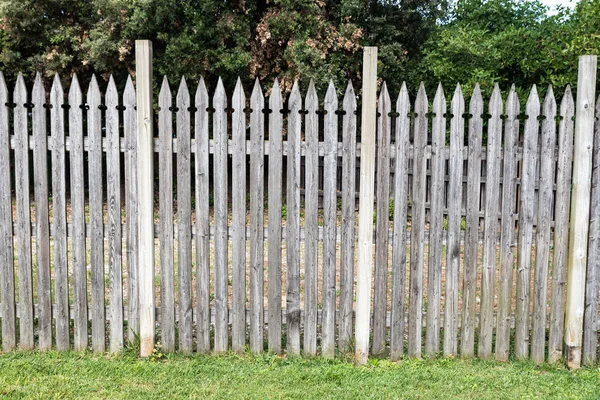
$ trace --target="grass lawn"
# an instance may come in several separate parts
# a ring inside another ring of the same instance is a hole
[[[596,367],[571,372],[560,366],[537,366],[528,362],[497,363],[478,360],[407,360],[396,363],[374,359],[365,367],[355,367],[348,361],[316,359],[294,359],[277,357],[270,355],[255,357],[248,355],[196,356],[171,355],[161,360],[150,361],[137,359],[133,350],[117,356],[97,355],[91,353],[19,352],[0,355],[0,398],[65,398],[80,397],[88,399],[101,398],[299,398],[487,398],[491,399],[554,398],[600,398],[600,369]]]

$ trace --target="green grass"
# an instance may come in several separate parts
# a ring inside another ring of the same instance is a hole
[[[572,373],[563,367],[544,365],[540,367],[526,362],[499,363],[473,360],[469,361],[444,359],[403,361],[396,363],[374,359],[365,367],[354,367],[351,362],[338,360],[283,358],[267,355],[258,357],[229,355],[217,356],[194,356],[172,355],[157,361],[141,360],[136,357],[134,350],[127,350],[124,354],[113,357],[88,353],[64,353],[16,352],[0,355],[0,397],[7,398],[162,398],[421,398],[474,398],[506,399],[539,398],[600,398],[600,369],[586,368]]]

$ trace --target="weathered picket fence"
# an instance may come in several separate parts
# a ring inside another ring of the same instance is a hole
[[[202,79],[191,95],[186,80],[181,78],[175,99],[165,77],[158,97],[157,136],[152,136],[151,66],[146,63],[137,70],[137,93],[130,78],[121,96],[110,78],[104,97],[94,76],[84,98],[76,76],[72,77],[67,97],[57,74],[48,99],[40,75],[36,77],[30,97],[21,74],[11,94],[0,74],[0,246],[2,350],[68,348],[118,351],[139,334],[147,355],[158,339],[165,351],[199,352],[250,351],[332,356],[355,348],[359,361],[370,353],[394,359],[435,355],[508,359],[513,345],[516,358],[555,362],[583,341],[583,362],[596,363],[600,250],[600,123],[594,121],[595,59],[585,59],[593,71],[580,80],[577,92],[587,92],[577,123],[588,142],[574,140],[575,103],[568,86],[558,104],[550,86],[542,100],[533,86],[524,109],[513,87],[504,98],[498,85],[487,103],[477,86],[467,99],[458,85],[449,101],[440,85],[431,104],[422,85],[412,103],[405,84],[393,103],[384,82],[375,104],[373,50],[365,59],[362,117],[357,111],[357,96],[350,82],[339,105],[340,91],[330,84],[322,102],[311,82],[304,99],[296,82],[286,103],[276,80],[267,99],[257,80],[248,99],[239,80],[230,98],[220,80],[212,95]],[[577,172],[592,154],[593,133],[594,177]],[[564,319],[579,306],[583,312],[573,315],[583,333]],[[583,274],[569,264],[569,256],[584,263]],[[157,200],[154,204],[154,165],[158,171]],[[587,189],[592,197],[591,208],[579,194]],[[319,158],[323,160],[322,188],[318,178]],[[356,193],[360,198],[360,222],[357,217]],[[360,165],[360,185],[354,171]]]

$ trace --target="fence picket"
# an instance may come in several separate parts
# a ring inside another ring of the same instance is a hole
[[[192,248],[191,225],[191,157],[190,116],[190,98],[186,80],[182,76],[176,99],[177,108],[176,119],[178,153],[176,158],[177,162],[177,219],[178,239],[177,243],[178,255],[178,269],[179,285],[178,289],[179,299],[179,349],[184,353],[191,353],[193,344],[192,295]]]
[[[56,345],[58,350],[68,350],[70,346],[69,297],[69,290],[67,256],[67,227],[66,204],[65,142],[64,113],[63,105],[64,101],[64,92],[58,74],[55,74],[50,96],[51,110],[51,145],[50,149],[52,153],[52,201],[53,215],[54,273],[56,310],[54,315],[56,323]],[[111,326],[116,325],[117,329],[122,329],[123,321],[121,316],[121,320],[111,321]],[[117,227],[120,231],[120,219]],[[118,241],[120,249],[120,236]],[[114,93],[116,95],[116,87]]]
[[[467,190],[466,228],[464,250],[463,298],[461,345],[461,357],[466,358],[474,357],[474,338],[476,301],[477,266],[479,243],[478,239],[480,219],[479,215],[480,205],[480,189],[481,171],[482,127],[483,100],[478,83],[474,89],[470,102],[469,137]]]
[[[47,109],[42,106],[46,104],[46,93],[43,85],[41,73],[37,72],[32,93],[32,102],[35,106],[32,110],[32,126],[34,146],[33,157],[34,175],[33,173],[34,187],[36,238],[36,261],[38,296],[38,349],[43,350],[50,350],[52,346],[53,327],[52,312],[50,257],[50,240],[48,200],[49,196],[48,187],[48,145],[46,117]],[[62,103],[56,106],[61,107]]]
[[[515,223],[514,219],[517,188],[517,170],[516,149],[519,137],[519,117],[520,109],[518,97],[513,84],[506,102],[506,113],[504,139],[502,195],[500,261],[500,268],[498,298],[495,359],[499,361],[507,361],[509,357],[510,345],[510,327],[511,307],[513,288],[512,288],[514,268],[515,230]]]
[[[163,79],[158,101],[159,107],[158,125],[159,147],[158,163],[159,179],[159,211],[160,215],[159,224],[160,272],[161,336],[162,348],[169,353],[175,350],[175,314],[174,291],[174,250],[173,237],[174,233],[173,218],[173,131],[172,124],[173,120],[171,108],[172,104],[172,95],[166,75]]]
[[[344,95],[343,106],[344,112],[342,126],[343,135],[342,144],[342,216],[340,229],[341,233],[340,256],[340,295],[339,306],[340,310],[338,348],[343,353],[348,351],[353,332],[353,303],[355,239],[355,220],[356,200],[355,196],[356,156],[356,98],[351,81],[349,81]]]
[[[269,131],[268,136],[270,152],[268,159],[269,164],[268,173],[268,290],[268,348],[270,352],[281,353],[282,303],[282,228],[281,224],[282,220],[282,171],[283,167],[282,146],[282,116],[281,111],[283,110],[281,93],[278,80],[275,79],[269,99]]]

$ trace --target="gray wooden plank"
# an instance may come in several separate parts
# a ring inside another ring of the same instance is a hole
[[[531,90],[526,107],[526,114],[528,118],[525,123],[523,151],[522,172],[520,189],[518,254],[515,323],[515,354],[518,359],[528,358],[529,338],[530,276],[531,260],[531,253],[533,241],[534,193],[535,179],[538,155],[538,145],[540,104],[535,84]]]
[[[0,309],[2,313],[2,335],[1,339],[2,350],[6,352],[14,349],[16,345],[16,324],[15,291],[14,261],[13,246],[13,225],[11,179],[10,148],[9,115],[8,101],[9,95],[3,74],[0,71],[0,267]]]
[[[408,341],[408,356],[414,358],[421,358],[422,326],[423,280],[424,258],[425,213],[426,169],[425,146],[427,146],[428,126],[427,118],[428,102],[423,83],[421,83],[414,106],[415,110],[413,152],[413,171],[411,213],[410,277]]]
[[[70,346],[69,299],[69,287],[67,258],[68,254],[67,243],[66,187],[66,179],[64,109],[64,93],[59,76],[55,74],[50,96],[50,102],[52,107],[50,111],[51,123],[51,145],[50,149],[52,153],[52,202],[53,214],[54,274],[56,311],[54,315],[56,326],[56,345],[58,350],[68,350]],[[120,219],[117,227],[120,229]],[[116,153],[118,154],[118,143]],[[122,326],[122,319],[119,325]]]
[[[268,139],[271,152],[268,159],[269,164],[268,173],[268,304],[268,347],[269,351],[277,354],[281,354],[282,324],[282,287],[282,195],[282,172],[283,168],[282,135],[282,100],[280,87],[277,79],[275,79],[269,99],[270,114],[268,123],[269,127]]]
[[[246,115],[244,111],[246,104],[246,99],[239,76],[234,91],[232,101],[233,112],[232,117],[232,171],[236,171],[232,175],[231,199],[232,205],[231,215],[232,245],[232,308],[231,312],[232,324],[232,351],[239,353],[244,352],[246,333],[246,321],[245,317],[246,301],[246,237],[245,233],[246,221]]]
[[[322,307],[323,311],[322,324],[322,356],[331,358],[335,357],[335,320],[336,298],[336,257],[337,199],[336,191],[337,169],[338,114],[336,114],[338,107],[338,98],[332,81],[330,81],[325,98],[324,107],[326,113],[324,119],[324,144],[325,150],[324,162],[323,201],[323,224],[324,228],[323,249],[323,274]]]
[[[286,190],[286,230],[287,234],[286,247],[287,268],[286,277],[287,290],[286,302],[287,353],[291,355],[300,355],[300,246],[299,242],[300,234],[300,154],[301,120],[300,111],[302,107],[302,101],[297,81],[295,81],[288,102],[288,108],[290,112],[288,116],[288,123],[287,142],[288,148]]]
[[[30,186],[29,155],[28,110],[26,106],[28,101],[27,91],[22,74],[19,73],[15,87],[14,98],[15,107],[14,112],[14,133],[17,144],[15,148],[15,182],[16,204],[16,232],[18,263],[18,280],[19,298],[18,307],[20,315],[19,319],[20,347],[25,350],[30,350],[34,348],[34,334],[32,276],[32,265],[30,199],[29,190]]]
[[[194,122],[195,126],[196,151],[195,156],[196,191],[196,261],[197,303],[196,307],[197,323],[196,329],[197,345],[197,352],[206,353],[210,351],[210,259],[209,206],[209,131],[208,108],[209,102],[208,93],[203,78],[201,78],[195,96],[195,105],[196,109]]]
[[[387,310],[387,283],[389,271],[389,208],[390,186],[390,163],[391,119],[390,115],[391,103],[387,87],[384,81],[381,89],[378,104],[377,142],[376,169],[376,197],[375,252],[373,311],[373,322],[372,355],[381,355],[386,346],[386,336],[385,317]]]
[[[43,107],[46,103],[46,93],[43,85],[41,73],[37,72],[32,93],[32,102],[35,106],[32,110],[32,126],[34,146],[33,157],[34,175],[33,173],[34,184],[36,253],[36,261],[39,315],[38,320],[38,349],[43,350],[48,350],[52,347],[53,337],[52,329],[53,325],[51,308],[52,304],[51,292],[49,215],[48,200],[49,196],[48,185],[48,132],[46,122],[47,107]]]
[[[174,254],[173,191],[173,135],[172,96],[167,77],[164,76],[158,100],[159,109],[158,134],[160,148],[158,157],[159,173],[159,213],[160,217],[159,224],[160,268],[161,342],[164,351],[171,352],[175,350],[175,323],[174,276]]]
[[[513,293],[513,281],[515,250],[515,223],[514,219],[517,190],[517,165],[516,152],[519,136],[519,119],[520,107],[518,97],[513,84],[506,102],[506,118],[504,123],[502,200],[501,221],[500,258],[500,268],[498,288],[498,300],[495,357],[497,361],[508,361],[510,353],[510,324]]]
[[[213,99],[213,106],[215,110],[213,121],[213,135],[215,148],[213,173],[214,191],[214,207],[215,241],[214,260],[215,264],[214,279],[215,295],[214,299],[216,316],[215,321],[215,339],[214,350],[218,353],[226,352],[228,348],[228,243],[227,230],[228,226],[227,191],[228,174],[227,167],[228,160],[227,143],[228,136],[227,131],[227,116],[226,112],[227,100],[222,80],[219,79]]]
[[[318,106],[318,99],[314,84],[311,79],[305,101],[305,144],[306,148],[305,161],[305,216],[304,220],[305,236],[304,296],[304,354],[311,355],[316,355],[317,336],[318,280],[317,276],[318,268],[318,167],[319,163],[318,150],[319,135]]]
[[[459,317],[459,276],[461,260],[461,226],[462,210],[461,210],[463,194],[462,188],[463,184],[463,160],[465,121],[464,117],[465,109],[465,104],[461,86],[457,84],[451,103],[450,144],[448,198],[448,222],[446,248],[446,276],[444,320],[444,333],[443,354],[447,357],[453,357],[457,355],[458,347]]]
[[[411,120],[409,115],[411,107],[408,92],[404,81],[397,100],[396,109],[398,116],[396,122],[396,148],[394,198],[394,213],[392,271],[392,286],[390,342],[390,354],[392,361],[396,361],[403,355],[404,347],[405,317],[405,299],[406,261],[408,186],[408,164],[410,144],[409,140]]]
[[[69,138],[71,142],[71,147],[69,152],[70,170],[71,229],[73,284],[73,299],[74,307],[73,311],[74,325],[74,351],[85,351],[88,347],[88,313],[87,278],[85,212],[84,159],[83,112],[83,97],[77,77],[74,73],[69,90]]]
[[[445,160],[444,154],[446,131],[446,120],[445,115],[447,107],[442,85],[439,84],[433,103],[432,139],[431,150],[432,154],[431,163],[431,186],[430,190],[431,202],[429,228],[430,238],[428,250],[428,278],[426,342],[425,351],[427,356],[432,357],[439,353],[440,339],[441,286],[442,262],[442,235],[444,212],[443,208],[444,190]]]
[[[130,76],[128,76],[123,96],[123,126],[126,150],[124,158],[125,168],[125,186],[124,193],[125,197],[126,229],[126,256],[128,285],[127,290],[127,305],[129,318],[127,322],[127,338],[129,343],[133,343],[135,339],[139,334],[139,292],[138,232],[137,219],[138,208],[137,201],[137,147],[137,135],[136,128],[137,122],[135,90]]]
[[[462,329],[461,340],[461,357],[466,358],[474,357],[474,349],[477,270],[477,262],[479,245],[478,241],[479,223],[481,166],[482,140],[482,125],[483,101],[478,83],[474,89],[470,104],[469,134],[467,192],[466,226],[464,260]]]
[[[176,119],[178,152],[176,157],[177,163],[177,195],[178,263],[179,285],[178,289],[179,299],[179,348],[181,352],[188,354],[193,351],[192,290],[192,248],[191,225],[191,167],[190,104],[190,97],[188,88],[184,77],[182,77],[176,99],[177,108]]]
[[[501,162],[502,123],[503,103],[499,87],[496,83],[490,100],[488,112],[491,117],[488,121],[487,144],[485,200],[484,235],[481,286],[481,299],[478,353],[479,358],[490,359],[492,356],[494,315],[497,244],[500,212],[499,205],[500,172]]]
[[[595,365],[597,360],[597,355],[598,333],[596,329],[598,318],[598,303],[600,279],[600,122],[598,122],[600,117],[600,97],[596,103],[596,119],[594,129],[594,139],[590,218],[590,225],[588,247],[588,262],[586,274],[586,290],[583,326],[583,351],[582,355],[583,363],[587,365]]]
[[[196,331],[197,350],[201,353],[208,353],[210,349],[210,254],[209,209],[209,184],[208,179],[209,175],[208,138],[208,94],[203,78],[200,78],[196,92],[195,104],[196,108],[194,119],[196,142],[195,166],[196,182],[196,316],[197,320]]]
[[[338,348],[341,353],[348,352],[353,334],[354,265],[355,247],[355,217],[356,203],[355,192],[356,184],[355,180],[356,174],[356,132],[357,124],[355,111],[357,107],[355,93],[351,81],[349,81],[344,95],[343,106],[344,112],[342,126],[343,137],[342,142],[342,208],[340,256],[340,289],[339,306],[340,310]]]
[[[263,352],[264,310],[264,218],[264,114],[264,99],[258,78],[256,79],[251,97],[250,138],[251,147],[250,166],[250,349],[254,354]]]

